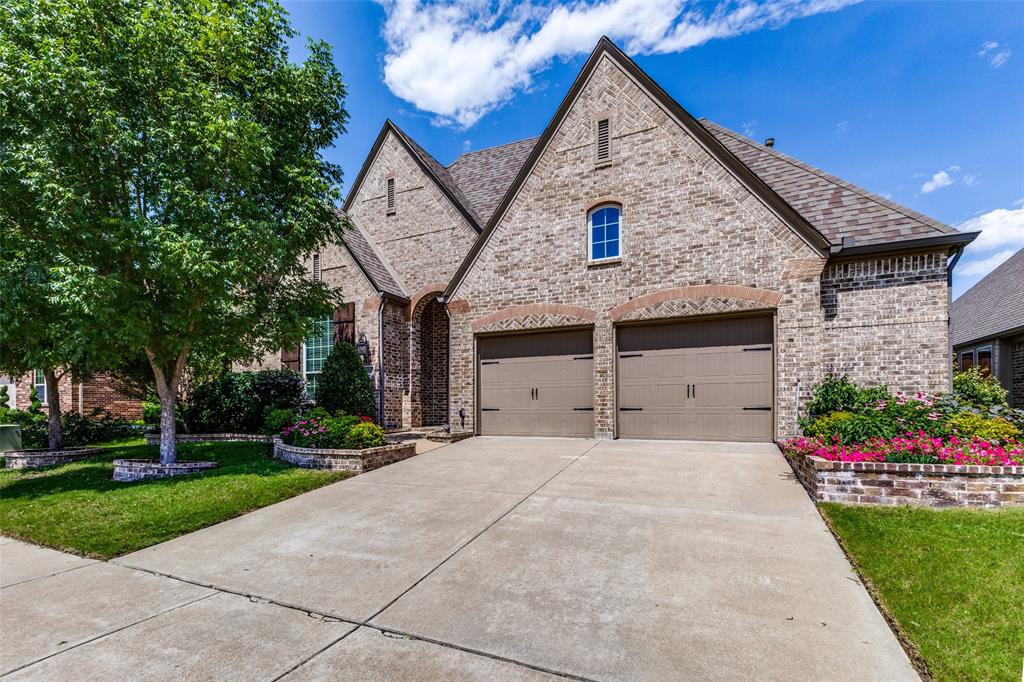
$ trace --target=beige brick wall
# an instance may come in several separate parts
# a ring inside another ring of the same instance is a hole
[[[348,213],[393,268],[403,289],[411,296],[427,284],[449,281],[476,238],[476,232],[419,166],[393,134],[389,134],[372,163],[351,203]],[[388,176],[395,179],[396,205],[394,214],[387,215],[385,189]]]
[[[637,297],[668,288],[727,284],[782,295],[776,310],[776,430],[779,437],[794,433],[799,389],[805,399],[812,383],[822,376],[825,363],[848,364],[857,378],[874,378],[906,388],[915,380],[925,388],[939,388],[944,369],[947,308],[944,256],[935,255],[856,266],[830,266],[734,178],[606,56],[600,64],[450,302],[451,322],[450,420],[457,425],[459,408],[466,410],[468,428],[473,428],[475,409],[475,358],[473,321],[513,305],[558,304],[579,306],[594,311],[595,436],[610,437],[615,431],[614,322],[610,310]],[[604,198],[622,203],[621,262],[596,267],[587,263],[587,210]],[[709,297],[680,304],[664,301],[634,314],[645,318],[772,308],[766,302]],[[613,118],[613,164],[596,169],[593,161],[594,119],[610,113]],[[536,327],[539,317],[524,318],[518,328]],[[556,315],[547,317],[544,325],[559,324]],[[505,328],[516,328],[516,320],[505,320]],[[908,302],[916,309],[906,316]]]

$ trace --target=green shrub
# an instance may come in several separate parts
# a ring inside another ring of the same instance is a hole
[[[22,440],[22,446],[26,449],[38,449],[48,447],[47,416],[40,411],[34,412],[23,410],[6,408],[8,409],[0,409],[0,424],[16,424],[21,426]]]
[[[73,446],[86,445],[117,440],[133,436],[136,432],[130,423],[125,420],[105,414],[97,418],[91,419],[76,413],[66,413],[61,415],[61,426],[66,446]]]
[[[332,413],[343,412],[347,414],[375,416],[376,412],[374,386],[354,346],[348,343],[343,342],[335,345],[325,361],[317,382],[315,397],[316,404]]]
[[[859,388],[846,374],[839,376],[828,374],[822,381],[813,387],[813,397],[807,406],[811,417],[818,417],[837,412],[859,412],[876,402],[891,397],[888,389],[884,386],[876,386],[865,388]]]
[[[9,402],[8,385],[3,383],[0,387],[0,409],[4,409],[9,407]]]
[[[1004,419],[983,416],[969,412],[954,415],[949,422],[950,429],[962,437],[977,437],[993,443],[1001,443],[1011,438],[1015,438],[1020,435],[1020,431],[1015,425]]]
[[[275,435],[279,434],[286,428],[294,424],[300,418],[294,409],[276,409],[269,413],[264,423],[263,429],[263,433],[269,435]]]
[[[803,429],[803,435],[810,437],[818,437],[829,439],[838,434],[840,426],[854,417],[854,413],[843,411],[836,411],[809,421]]]
[[[301,377],[290,369],[253,372],[227,373],[218,378],[197,387],[190,393],[182,406],[182,416],[190,431],[197,433],[220,433],[227,432],[260,433],[269,413],[277,409],[298,409],[303,401],[303,383]]]
[[[144,401],[141,403],[142,417],[143,423],[149,425],[158,425],[160,421],[161,407],[157,402]]]
[[[987,409],[994,406],[1006,406],[1008,391],[1002,387],[996,378],[978,365],[964,371],[954,371],[953,378],[953,390],[955,395],[962,400],[983,409]]]
[[[989,416],[1004,419],[1012,424],[1017,428],[1019,432],[1024,433],[1024,410],[996,405],[988,409]]]
[[[30,387],[29,398],[30,404],[27,412],[34,414],[41,414],[42,403],[39,399],[38,391],[35,385]]]
[[[385,432],[381,427],[371,422],[361,422],[352,427],[349,431],[345,440],[345,447],[352,449],[360,449],[381,446],[386,443]]]

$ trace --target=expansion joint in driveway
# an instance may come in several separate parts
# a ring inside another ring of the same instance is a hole
[[[453,649],[557,676],[582,682],[594,682],[590,679],[538,666],[486,652],[402,631],[372,623],[373,619],[379,616],[478,538],[503,519],[555,478],[565,471],[601,442],[597,441],[570,461],[528,493],[473,536],[459,546],[393,599],[358,625],[376,630],[383,635],[395,635],[405,638],[422,641],[447,648]],[[312,654],[272,681],[277,682],[347,637],[359,628],[346,633],[318,651]]]

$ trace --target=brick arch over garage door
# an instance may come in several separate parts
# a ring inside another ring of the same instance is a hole
[[[782,300],[782,294],[772,290],[736,285],[719,285],[688,286],[664,289],[639,296],[611,309],[610,315],[613,322],[702,315],[760,310],[774,310]]]
[[[597,318],[597,312],[583,307],[560,304],[527,304],[507,307],[474,320],[471,324],[472,332],[479,333],[510,331],[592,325]]]

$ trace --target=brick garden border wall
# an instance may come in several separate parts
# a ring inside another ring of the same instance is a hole
[[[176,434],[176,442],[181,443],[206,442],[252,442],[270,444],[274,442],[274,437],[260,434],[218,433],[220,434]],[[159,445],[160,441],[160,433],[147,433],[145,437],[147,445]]]
[[[363,473],[416,455],[416,446],[414,442],[391,443],[383,446],[358,450],[342,449],[320,449],[295,447],[276,440],[274,444],[274,457],[302,468],[322,469],[348,471],[355,473]]]
[[[970,466],[939,464],[911,464],[876,462],[844,462],[827,460],[814,456],[786,457],[798,478],[813,500],[857,504],[890,505],[909,505],[933,507],[987,507],[1024,506],[1024,466]]]
[[[126,459],[114,460],[113,481],[128,482],[187,475],[202,472],[217,467],[218,463],[210,461],[181,461],[169,464],[162,464],[158,461]]]
[[[81,460],[104,451],[104,448],[70,448],[62,451],[36,450],[29,450],[11,451],[0,454],[4,459],[4,467],[12,469],[35,468],[60,465]]]

